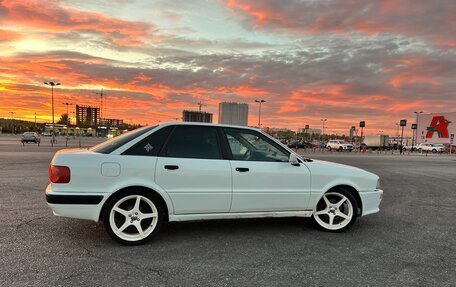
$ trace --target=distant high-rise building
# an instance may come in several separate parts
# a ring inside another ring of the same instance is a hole
[[[242,103],[227,102],[219,103],[219,117],[218,121],[220,124],[224,124],[244,126],[248,126],[248,104]]]
[[[94,126],[99,124],[100,122],[100,108],[98,107],[82,105],[76,105],[76,124],[79,125],[85,125]]]
[[[183,113],[183,121],[186,122],[199,122],[212,123],[213,115],[212,113],[203,112],[199,111],[194,111],[184,110]]]

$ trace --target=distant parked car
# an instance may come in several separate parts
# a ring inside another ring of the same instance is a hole
[[[311,148],[314,146],[310,143],[305,141],[295,141],[297,140],[290,142],[288,145],[289,148]]]
[[[448,153],[456,153],[456,145],[444,144],[445,148],[445,152]]]
[[[46,137],[50,136],[48,137],[52,136],[52,133],[50,132],[42,132],[41,135]]]
[[[417,146],[415,145],[404,145],[403,147],[403,151],[415,151],[417,150]]]
[[[441,153],[445,151],[445,146],[442,144],[422,143],[417,146],[418,150],[419,151],[424,152]]]
[[[27,143],[32,142],[36,144],[39,144],[40,142],[40,136],[35,132],[24,132],[21,139],[21,143]]]
[[[347,151],[351,152],[353,149],[353,145],[348,143],[346,143],[342,140],[329,140],[326,147],[329,151],[334,150],[343,151]]]

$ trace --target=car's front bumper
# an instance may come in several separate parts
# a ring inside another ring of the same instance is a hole
[[[58,216],[99,221],[100,213],[105,200],[104,195],[92,194],[86,194],[76,193],[68,194],[68,192],[62,193],[52,191],[51,183],[46,187],[46,200],[54,215]]]
[[[374,191],[362,192],[359,193],[362,203],[362,216],[368,215],[370,214],[379,212],[379,206],[382,200],[383,194],[383,190],[379,189],[375,189]]]

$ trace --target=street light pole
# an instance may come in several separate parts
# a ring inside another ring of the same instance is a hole
[[[14,116],[15,112],[8,112],[12,115],[11,116],[12,132],[11,130],[12,134],[15,134],[14,129],[15,131],[14,122]]]
[[[400,125],[402,129],[401,134],[400,152],[401,155],[403,151],[403,132],[405,125],[406,127],[407,121],[408,120],[402,119],[404,120],[400,120]]]
[[[47,85],[51,86],[51,90],[52,104],[52,144],[56,143],[55,142],[55,131],[54,114],[54,99],[53,90],[54,86],[58,86],[62,84],[58,83],[55,83],[51,81],[52,82],[44,82],[45,85]]]
[[[322,137],[324,135],[325,129],[325,122],[327,121],[326,117],[325,119],[321,119],[322,123]]]
[[[68,141],[69,125],[70,125],[69,120],[70,119],[69,116],[69,106],[74,104],[66,102],[62,104],[66,105],[67,111],[67,129],[66,133],[67,139]]]
[[[416,127],[416,132],[414,133],[415,141],[415,145],[417,145],[418,129],[418,121],[419,115],[423,113],[423,111],[416,111],[414,112],[416,115],[416,123],[415,121]],[[412,143],[412,147],[413,149],[413,145]]]
[[[259,100],[255,100],[255,102],[259,103],[259,115],[258,124],[258,128],[261,129],[261,107],[262,103],[266,102],[265,100],[261,99]]]

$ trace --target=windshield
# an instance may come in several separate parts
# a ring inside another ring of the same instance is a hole
[[[107,154],[110,153],[126,143],[143,134],[151,130],[157,126],[149,126],[147,127],[143,127],[123,134],[117,137],[115,137],[107,141],[101,143],[90,148],[90,150],[95,152]]]

